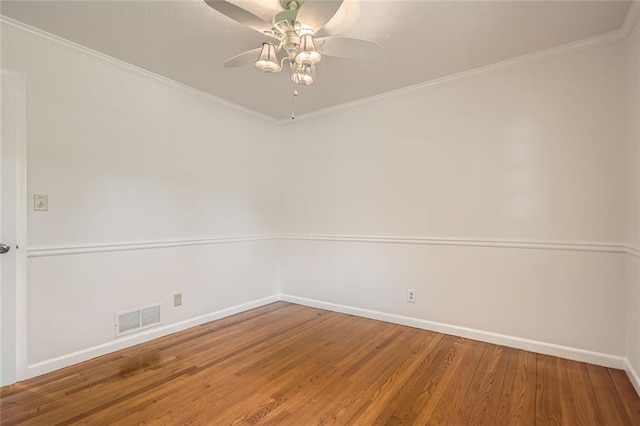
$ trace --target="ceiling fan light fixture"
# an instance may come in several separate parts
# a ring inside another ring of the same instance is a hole
[[[320,53],[319,53],[315,44],[313,36],[310,34],[306,34],[301,36],[300,43],[297,54],[295,59],[296,63],[301,64],[316,64],[320,61],[322,57]]]
[[[294,84],[302,86],[309,86],[313,84],[315,80],[314,75],[315,73],[314,66],[307,63],[301,65],[293,64],[293,67],[295,67],[295,71],[292,72],[291,76],[291,80]]]
[[[235,4],[238,0],[205,0],[206,4],[229,18],[277,41],[262,44],[262,46],[242,53],[231,58],[223,65],[228,68],[254,64],[257,69],[267,74],[280,72],[287,61],[290,67],[290,79],[295,84],[294,97],[298,95],[298,86],[310,86],[317,80],[315,65],[320,62],[323,56],[346,58],[363,58],[381,46],[376,43],[352,37],[325,35],[316,39],[314,35],[325,27],[338,12],[344,0],[268,0],[272,3],[280,3],[282,10],[273,17],[270,22],[242,6]],[[241,4],[256,2],[241,0]],[[255,61],[255,54],[260,51],[259,58]],[[279,61],[277,54],[281,57]]]
[[[260,55],[258,59],[255,63],[256,68],[265,73],[272,73],[281,71],[281,66],[277,59],[276,55],[275,46],[269,43],[262,43],[262,49]]]

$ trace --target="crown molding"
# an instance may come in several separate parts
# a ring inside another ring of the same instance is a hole
[[[287,119],[279,120],[280,125],[291,125],[303,120],[354,107],[373,103],[399,95],[445,84],[479,75],[489,74],[513,67],[531,63],[614,42],[626,39],[631,33],[640,13],[640,3],[634,0],[627,14],[622,28],[615,31],[584,39],[536,52],[484,66],[464,71],[410,86],[361,99],[332,106],[296,116],[295,120]]]
[[[83,54],[93,57],[106,63],[116,68],[130,72],[154,82],[160,83],[171,87],[180,89],[190,93],[204,98],[215,103],[219,104],[275,125],[279,124],[279,120],[240,105],[218,97],[211,94],[163,76],[124,61],[118,59],[71,41],[47,32],[14,19],[0,14],[0,28],[6,28],[32,37],[38,39],[47,41],[74,51]]]
[[[0,14],[0,27],[5,27],[70,49],[99,59],[117,68],[129,71],[153,81],[184,90],[235,110],[245,113],[268,123],[282,126],[295,124],[300,121],[337,111],[371,103],[398,95],[440,85],[474,76],[496,72],[515,66],[531,63],[585,49],[625,39],[631,34],[640,16],[640,1],[634,0],[629,8],[622,27],[615,31],[584,39],[499,62],[438,78],[421,83],[361,99],[321,109],[305,114],[297,115],[295,120],[275,118],[218,97],[185,84],[160,75],[76,43]]]

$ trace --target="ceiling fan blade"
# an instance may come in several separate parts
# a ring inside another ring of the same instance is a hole
[[[344,0],[305,0],[299,10],[296,17],[297,21],[310,26],[316,32],[326,25],[336,13],[342,4]]]
[[[261,48],[257,48],[239,54],[227,60],[224,65],[225,68],[238,67],[254,64],[260,55],[261,51]]]
[[[341,58],[364,58],[377,52],[381,48],[377,43],[370,41],[351,37],[335,36],[329,36],[316,39],[316,44],[321,44],[319,49],[323,55]]]
[[[230,18],[259,32],[268,31],[272,29],[272,25],[263,19],[248,11],[225,0],[205,0],[206,4],[216,10]]]

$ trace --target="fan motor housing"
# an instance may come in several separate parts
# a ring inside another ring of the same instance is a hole
[[[294,31],[295,33],[295,24],[296,20],[297,10],[286,10],[277,14],[273,19],[273,28],[281,34],[286,34],[287,32]]]
[[[299,9],[302,4],[304,0],[281,0],[281,3],[285,9],[288,9],[295,10]]]
[[[294,58],[298,51],[299,46],[300,42],[300,38],[295,31],[290,31],[284,36],[282,43],[283,48],[287,53],[290,59]]]

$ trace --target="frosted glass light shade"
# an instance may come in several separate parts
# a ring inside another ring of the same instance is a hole
[[[307,63],[312,64],[317,64],[321,59],[321,54],[318,52],[312,35],[306,34],[301,37],[298,52],[295,59],[296,63],[301,64]]]
[[[269,73],[278,72],[282,69],[277,59],[275,50],[275,46],[269,43],[262,43],[262,49],[260,55],[258,59],[255,63],[256,68],[260,70],[265,73]]]
[[[309,86],[314,83],[314,66],[306,63],[302,65],[294,65],[296,68],[296,70],[292,72],[291,81],[295,84],[303,86]]]

